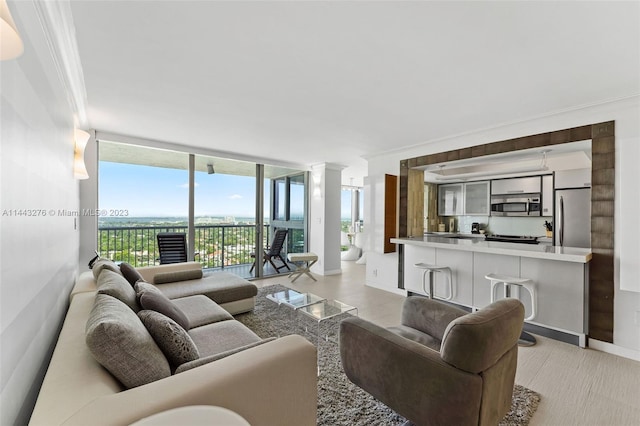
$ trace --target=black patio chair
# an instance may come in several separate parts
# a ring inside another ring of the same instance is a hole
[[[157,233],[157,239],[160,256],[160,264],[167,264],[185,262],[187,261],[187,250],[186,233]]]
[[[263,260],[263,266],[268,261],[277,272],[281,269],[286,267],[290,271],[291,269],[284,258],[283,258],[281,253],[288,231],[287,229],[276,229],[270,246],[264,249]],[[250,272],[252,272],[256,265],[255,256],[255,251],[249,254],[254,259]],[[282,265],[278,266],[273,262],[275,258],[279,259],[282,263]]]

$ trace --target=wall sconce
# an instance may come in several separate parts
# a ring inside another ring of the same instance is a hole
[[[207,164],[207,170],[208,174],[214,174],[215,172],[213,164]]]
[[[313,197],[317,199],[321,199],[322,197],[322,173],[320,172],[313,172],[312,175],[313,185],[313,189],[312,193]]]
[[[75,139],[74,162],[74,179],[88,179],[89,177],[85,164],[84,159],[84,153],[86,145],[91,135],[87,132],[79,129],[75,129]]]
[[[24,50],[24,46],[10,12],[6,0],[0,0],[0,60],[8,60],[16,58],[22,54]]]

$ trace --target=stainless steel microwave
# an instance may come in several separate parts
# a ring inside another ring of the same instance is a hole
[[[534,194],[521,194],[517,196],[511,195],[495,195],[491,197],[491,216],[541,216],[541,196],[538,192]]]

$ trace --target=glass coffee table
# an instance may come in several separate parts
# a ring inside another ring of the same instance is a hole
[[[292,289],[288,289],[267,295],[266,298],[280,306],[286,306],[295,317],[297,311],[305,318],[309,319],[317,324],[317,350],[320,351],[320,344],[323,334],[328,342],[330,334],[332,328],[336,330],[334,334],[338,335],[338,328],[329,324],[329,320],[333,319],[340,320],[341,314],[358,316],[358,309],[355,307],[336,300],[329,300],[311,293],[301,293]],[[326,327],[325,333],[321,333],[321,327],[323,323]],[[318,374],[320,374],[320,366],[318,363]],[[308,331],[305,325],[305,330]]]
[[[284,305],[294,310],[296,310],[320,302],[325,301],[326,299],[311,293],[301,293],[292,289],[288,289],[276,293],[268,294],[266,298],[280,305]]]
[[[344,314],[358,315],[358,308],[355,307],[336,300],[324,300],[299,308],[297,311],[316,322],[317,324],[317,347],[320,348],[320,341],[322,334],[320,331],[321,325],[324,322]],[[329,329],[326,329],[325,340],[329,341]]]

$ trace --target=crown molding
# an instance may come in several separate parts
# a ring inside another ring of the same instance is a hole
[[[67,93],[67,98],[71,108],[75,115],[75,126],[84,129],[89,129],[87,110],[87,95],[75,32],[75,28],[69,0],[60,0],[56,1],[32,1],[40,23],[58,75]]]

